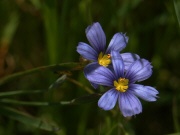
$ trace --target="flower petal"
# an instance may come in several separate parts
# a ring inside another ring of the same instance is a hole
[[[92,47],[85,43],[81,42],[80,42],[77,47],[77,52],[85,58],[85,59],[97,61],[98,57],[98,54]]]
[[[107,91],[107,92],[102,95],[98,102],[98,106],[103,109],[105,110],[109,110],[113,109],[117,101],[117,99],[119,94],[118,90],[117,92],[114,88]]]
[[[91,67],[93,67],[92,70],[98,68],[100,65],[96,62],[92,62],[92,63],[86,66],[84,70],[84,74],[87,79],[88,72],[92,72],[90,70]],[[99,85],[94,83],[90,81],[91,85],[96,89],[97,89]],[[88,67],[89,67],[89,68],[88,69]]]
[[[124,77],[124,63],[121,56],[119,52],[115,51],[111,51],[111,58],[114,71],[117,79],[121,78],[119,77]]]
[[[96,23],[94,23],[91,25],[87,27],[85,33],[86,31],[86,36],[89,42],[92,46],[98,53],[103,52],[104,52],[106,44],[106,37],[104,32],[101,26],[97,21]]]
[[[144,59],[141,59],[137,60],[130,65],[126,73],[126,77],[124,77],[129,79],[131,83],[137,81],[141,81],[145,80],[151,76],[152,74],[152,67],[149,61]]]
[[[124,117],[130,116],[138,114],[142,112],[142,107],[141,103],[137,97],[133,94],[130,92],[126,92],[124,93],[120,93],[119,98],[118,100],[120,109]]]
[[[146,101],[156,101],[157,99],[156,100],[157,96],[156,96],[159,92],[154,88],[149,86],[145,86],[137,84],[131,84],[129,90],[130,90],[137,96],[141,98]]]
[[[101,85],[113,87],[113,82],[115,79],[115,77],[113,73],[108,68],[101,66],[94,62],[95,63],[92,63],[86,66],[84,69],[85,76],[90,82]]]
[[[125,68],[126,71],[132,63],[137,60],[140,59],[139,55],[132,53],[121,53],[121,56],[124,62]]]
[[[127,44],[128,40],[128,38],[125,34],[121,33],[116,33],[111,40],[106,52],[106,54],[107,54],[111,52],[111,50],[114,50],[119,52],[125,48]]]

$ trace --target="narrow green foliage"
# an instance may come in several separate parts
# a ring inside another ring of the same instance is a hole
[[[180,132],[176,133],[168,134],[166,135],[180,135]]]
[[[9,18],[10,20],[9,21],[4,28],[3,34],[1,38],[1,43],[2,41],[3,45],[9,45],[12,40],[13,37],[16,31],[17,27],[19,23],[19,17],[18,13],[14,12],[14,14],[13,12]]]
[[[18,90],[14,91],[2,92],[0,92],[0,97],[12,96],[17,95],[31,94],[36,94],[45,92],[47,90]]]
[[[180,101],[180,61],[180,35],[178,27],[180,27],[180,0],[160,0],[155,1],[147,0],[112,0],[108,1],[76,0],[0,0],[0,101],[0,135],[24,135],[28,134],[35,135],[115,135],[136,135],[151,135],[155,134],[160,135],[180,135],[180,109],[179,105]],[[86,27],[94,22],[99,22],[102,26],[107,38],[106,43],[108,45],[112,36],[117,32],[123,32],[130,38],[125,49],[120,53],[129,52],[137,53],[141,58],[145,58],[152,62],[153,68],[153,77],[149,80],[142,83],[147,84],[152,84],[160,93],[157,103],[143,103],[143,113],[137,116],[130,118],[123,118],[119,110],[118,104],[112,111],[105,111],[99,108],[97,102],[102,92],[106,92],[106,88],[93,89],[83,74],[83,67],[90,62],[79,59],[79,55],[76,50],[78,42],[85,42],[89,44],[85,32]],[[26,128],[21,128],[17,122],[24,123]],[[60,127],[59,131],[54,133],[46,131],[55,131]],[[80,60],[85,63],[73,63]],[[34,118],[38,116],[42,118]],[[44,120],[48,120],[47,124]]]
[[[59,126],[58,128],[55,124],[48,121],[48,122],[43,121],[39,119],[33,117],[25,113],[23,113],[19,111],[12,108],[6,107],[1,106],[0,109],[0,114],[1,114],[10,118],[18,121],[27,125],[32,126],[36,128],[38,128],[49,131],[55,131],[59,130]]]
[[[179,119],[178,112],[178,108],[177,97],[174,97],[173,100],[172,108],[173,118],[175,130],[176,132],[180,132],[180,124],[178,120]]]
[[[46,39],[47,49],[49,56],[48,54],[49,58],[49,61],[51,64],[59,62],[58,60],[59,56],[58,50],[60,50],[60,45],[58,41],[59,37],[57,36],[59,36],[58,31],[59,33],[58,25],[59,27],[58,22],[57,5],[56,0],[53,1],[45,0],[42,5],[42,9],[44,22],[44,26],[46,31]]]
[[[57,79],[54,83],[49,86],[49,89],[53,89],[57,88],[66,80],[67,76],[65,73],[64,75],[63,75]]]
[[[179,25],[180,28],[180,1],[178,0],[173,0],[174,4],[175,11],[176,15]]]
[[[64,73],[69,72],[74,70],[78,70],[78,69],[82,68],[81,65],[80,65],[77,63],[61,63],[63,64],[58,64],[46,66],[39,67],[24,71],[12,74],[1,79],[0,81],[0,85],[1,85],[10,81],[19,77],[23,77],[22,76],[34,73],[46,71],[48,70],[54,72],[59,72],[63,74]]]
[[[32,101],[33,102],[22,101],[10,99],[0,99],[0,103],[7,104],[23,105],[26,106],[54,106],[65,105],[69,105],[74,103],[72,101],[68,101],[56,102],[46,102]]]
[[[95,102],[98,100],[101,95],[102,94],[91,94],[89,95],[84,96],[68,101],[52,102],[46,102],[32,101],[28,102],[30,101],[22,101],[16,100],[5,98],[0,99],[0,103],[5,104],[13,104],[17,105],[32,106],[55,106],[66,105],[81,104],[85,104]]]

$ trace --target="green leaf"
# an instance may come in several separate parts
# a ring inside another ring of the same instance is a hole
[[[2,85],[19,77],[30,74],[40,72],[49,71],[58,72],[64,74],[67,72],[68,73],[70,71],[78,70],[82,68],[81,64],[77,63],[74,63],[73,62],[69,63],[56,64],[52,65],[44,66],[39,67],[24,71],[16,73],[13,74],[5,77],[0,80],[0,85]]]
[[[65,73],[64,75],[63,75],[57,79],[54,83],[49,86],[49,89],[52,89],[57,88],[66,80],[67,76]]]
[[[9,96],[19,95],[26,94],[35,94],[44,92],[47,90],[16,90],[16,91],[2,92],[0,92],[0,97]]]
[[[47,50],[49,58],[49,62],[51,63],[55,63],[59,60],[61,52],[58,51],[64,51],[63,47],[62,45],[60,50],[59,41],[59,27],[58,12],[57,1],[54,1],[44,0],[42,6],[42,13],[41,11],[43,18],[44,22],[43,20],[45,30],[46,40]]]
[[[50,131],[55,131],[59,130],[59,126],[58,128],[54,123],[51,122],[51,124],[49,121],[47,122],[41,120],[33,117],[23,112],[21,112],[12,108],[6,107],[1,106],[0,109],[0,114],[1,114],[10,118],[16,120],[29,126],[31,126],[45,130]]]
[[[174,0],[174,5],[176,16],[180,27],[180,1],[178,0]]]
[[[32,101],[34,102],[26,101],[22,101],[10,99],[4,98],[2,99],[0,99],[0,103],[7,104],[23,105],[28,106],[53,106],[64,105],[68,105],[72,104],[72,101],[68,101],[54,102],[46,102]]]
[[[18,105],[33,106],[54,106],[65,105],[80,104],[85,104],[95,102],[100,98],[101,94],[92,94],[84,96],[68,101],[52,102],[46,102],[32,101],[34,102],[26,101],[22,101],[10,99],[6,98],[0,99],[0,103],[3,104],[13,104]]]
[[[180,135],[180,132],[176,133],[168,134],[166,135]]]
[[[18,25],[19,23],[19,14],[17,12],[13,12],[10,16],[10,19],[6,26],[4,27],[3,36],[1,37],[1,41],[3,44],[4,45],[10,45],[10,44],[15,33]]]

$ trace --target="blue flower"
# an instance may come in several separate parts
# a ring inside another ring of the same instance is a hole
[[[119,52],[125,48],[128,41],[128,37],[125,34],[121,33],[116,33],[111,40],[106,50],[106,37],[104,32],[101,26],[98,22],[96,22],[86,28],[85,33],[86,31],[86,36],[90,44],[91,45],[85,44],[87,43],[80,42],[77,47],[77,52],[81,55],[86,59],[91,61],[93,62],[89,64],[96,65],[91,67],[95,67],[100,66],[108,67],[111,63],[111,57],[110,53],[113,49],[114,50]],[[125,65],[125,69],[127,69],[131,63],[135,61],[137,59],[139,59],[139,57],[137,54],[129,53],[122,53],[121,55],[124,61]],[[95,89],[97,86],[94,85]],[[85,77],[87,73],[85,72]]]
[[[97,65],[88,65],[88,67],[85,72],[87,72],[87,79],[92,82],[96,84],[97,84],[110,87],[110,89],[102,95],[98,102],[98,106],[103,109],[106,110],[111,110],[115,105],[117,101],[119,105],[119,107],[124,117],[130,116],[138,114],[142,112],[142,107],[141,103],[137,97],[138,97],[146,101],[151,101],[149,102],[156,101],[156,100],[158,92],[156,89],[150,86],[146,86],[134,83],[137,82],[145,80],[151,76],[152,72],[152,68],[151,63],[144,59],[139,59],[135,61],[131,64],[127,70],[125,70],[125,66],[123,60],[121,56],[118,52],[112,50],[111,55],[112,62],[113,68],[113,70],[111,70],[102,66],[100,67],[95,66]]]
[[[104,32],[101,26],[98,22],[96,22],[86,28],[85,33],[86,31],[86,36],[90,44],[91,45],[85,44],[87,43],[80,42],[77,47],[77,52],[85,58],[85,59],[90,60],[96,62],[100,65],[107,67],[111,62],[110,57],[110,52],[112,49],[118,51],[120,51],[125,48],[128,40],[128,37],[124,36],[126,35],[121,33],[116,33],[111,40],[109,45],[106,51],[106,37]]]

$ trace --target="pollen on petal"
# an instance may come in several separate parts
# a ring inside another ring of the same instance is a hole
[[[107,54],[107,58],[109,58],[110,60],[111,56],[110,54],[109,54]]]

